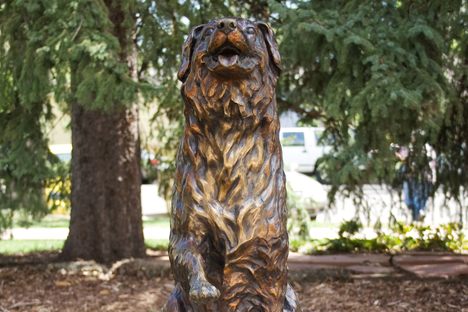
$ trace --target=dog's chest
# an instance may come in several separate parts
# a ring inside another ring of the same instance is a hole
[[[192,159],[194,159],[194,171],[198,185],[206,196],[221,203],[227,203],[234,204],[248,198],[260,196],[263,190],[262,181],[271,177],[275,165],[272,161],[276,156],[273,138],[266,138],[260,127],[252,133],[248,126],[241,127],[237,124],[220,124],[218,129],[205,135],[197,136],[192,143]]]
[[[189,136],[190,140],[185,142],[186,146],[192,146],[192,148],[184,148],[186,163],[191,164],[185,167],[185,175],[192,177],[185,185],[183,198],[188,199],[188,203],[195,203],[193,214],[203,219],[224,234],[219,236],[223,238],[224,244],[228,251],[243,243],[251,241],[255,236],[264,238],[277,235],[282,229],[274,225],[274,220],[283,214],[283,202],[284,176],[282,168],[281,153],[277,131],[270,132],[265,128],[259,126],[254,132],[250,129],[243,132],[236,131],[230,134],[232,137],[222,140],[221,136],[225,132],[217,130],[210,135]]]

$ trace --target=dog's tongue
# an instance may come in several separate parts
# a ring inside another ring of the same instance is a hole
[[[238,60],[238,55],[234,55],[236,54],[227,56],[223,55],[219,55],[218,58],[219,62],[224,66],[228,67],[234,65]]]

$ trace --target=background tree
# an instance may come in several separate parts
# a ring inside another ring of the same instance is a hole
[[[50,61],[46,51],[37,39],[45,20],[40,12],[30,5],[13,5],[9,3],[1,3],[0,8],[0,162],[0,229],[11,226],[12,218],[14,211],[38,217],[44,216],[48,212],[45,199],[44,189],[49,181],[56,176],[54,169],[58,161],[49,155],[45,135],[45,124],[52,118],[51,107],[48,97],[51,85],[48,73]]]
[[[359,190],[361,185],[370,181],[391,182],[395,177],[395,159],[391,144],[412,146],[411,158],[417,163],[421,173],[428,164],[427,144],[433,147],[439,156],[438,181],[452,196],[459,196],[460,186],[466,186],[467,179],[459,174],[466,168],[466,119],[461,117],[466,107],[466,45],[466,1],[435,1],[289,1],[284,4],[271,2],[271,10],[279,14],[278,26],[285,69],[281,85],[280,102],[283,108],[295,111],[300,115],[304,124],[323,122],[334,149],[321,165],[327,170],[336,190],[338,186],[343,185],[352,190]]]
[[[133,1],[9,1],[1,6],[2,20],[3,56],[2,65],[11,67],[12,76],[10,89],[18,96],[16,107],[29,109],[32,114],[22,114],[18,117],[21,123],[31,122],[27,127],[35,134],[34,140],[20,139],[16,144],[27,147],[41,144],[42,149],[36,149],[33,154],[28,154],[28,148],[17,150],[19,157],[30,161],[18,164],[16,169],[25,176],[14,176],[15,185],[19,185],[32,174],[39,183],[33,185],[23,184],[21,189],[5,192],[8,197],[15,194],[19,197],[34,187],[33,192],[43,193],[44,182],[50,175],[36,175],[36,169],[29,166],[32,161],[39,162],[45,172],[52,167],[43,160],[48,156],[42,116],[50,117],[50,94],[58,101],[66,100],[72,116],[72,140],[74,145],[72,163],[72,214],[69,235],[62,254],[64,259],[84,258],[107,262],[126,257],[144,256],[145,251],[141,221],[138,122],[136,104],[138,92],[142,86],[136,82],[135,26]],[[26,202],[29,210],[37,209],[34,202]],[[12,140],[16,137],[5,132],[2,137]],[[15,129],[19,135],[25,134],[24,129]],[[5,111],[1,115],[6,119],[10,118]],[[42,113],[45,108],[49,109],[48,114]],[[7,85],[1,90],[9,90]],[[8,208],[18,208],[16,204]],[[13,166],[10,161],[6,167]]]
[[[71,124],[73,149],[72,158],[72,206],[69,235],[62,252],[62,257],[66,259],[92,259],[105,262],[131,257],[140,257],[146,255],[143,235],[140,198],[140,157],[137,96],[139,89],[137,82],[137,55],[135,37],[136,28],[135,13],[136,1],[82,1],[77,3],[76,7],[70,7],[70,13],[65,21],[75,40],[68,42],[68,54],[63,59],[64,63],[69,66],[71,94],[69,100],[71,107]]]

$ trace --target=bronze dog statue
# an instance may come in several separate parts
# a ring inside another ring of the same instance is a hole
[[[299,311],[294,292],[287,282],[287,265],[288,247],[286,195],[275,93],[275,86],[280,70],[280,57],[272,30],[268,25],[237,18],[222,18],[194,28],[183,46],[183,58],[178,77],[183,83],[181,92],[184,99],[186,124],[178,153],[173,200],[169,254],[176,286],[165,307],[165,311],[235,311],[268,312]]]

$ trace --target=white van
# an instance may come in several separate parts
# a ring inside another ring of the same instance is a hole
[[[311,174],[315,173],[316,165],[317,160],[330,150],[330,146],[319,144],[319,141],[325,128],[317,127],[286,127],[280,129],[280,140],[281,140],[285,170],[293,170],[304,173]]]

